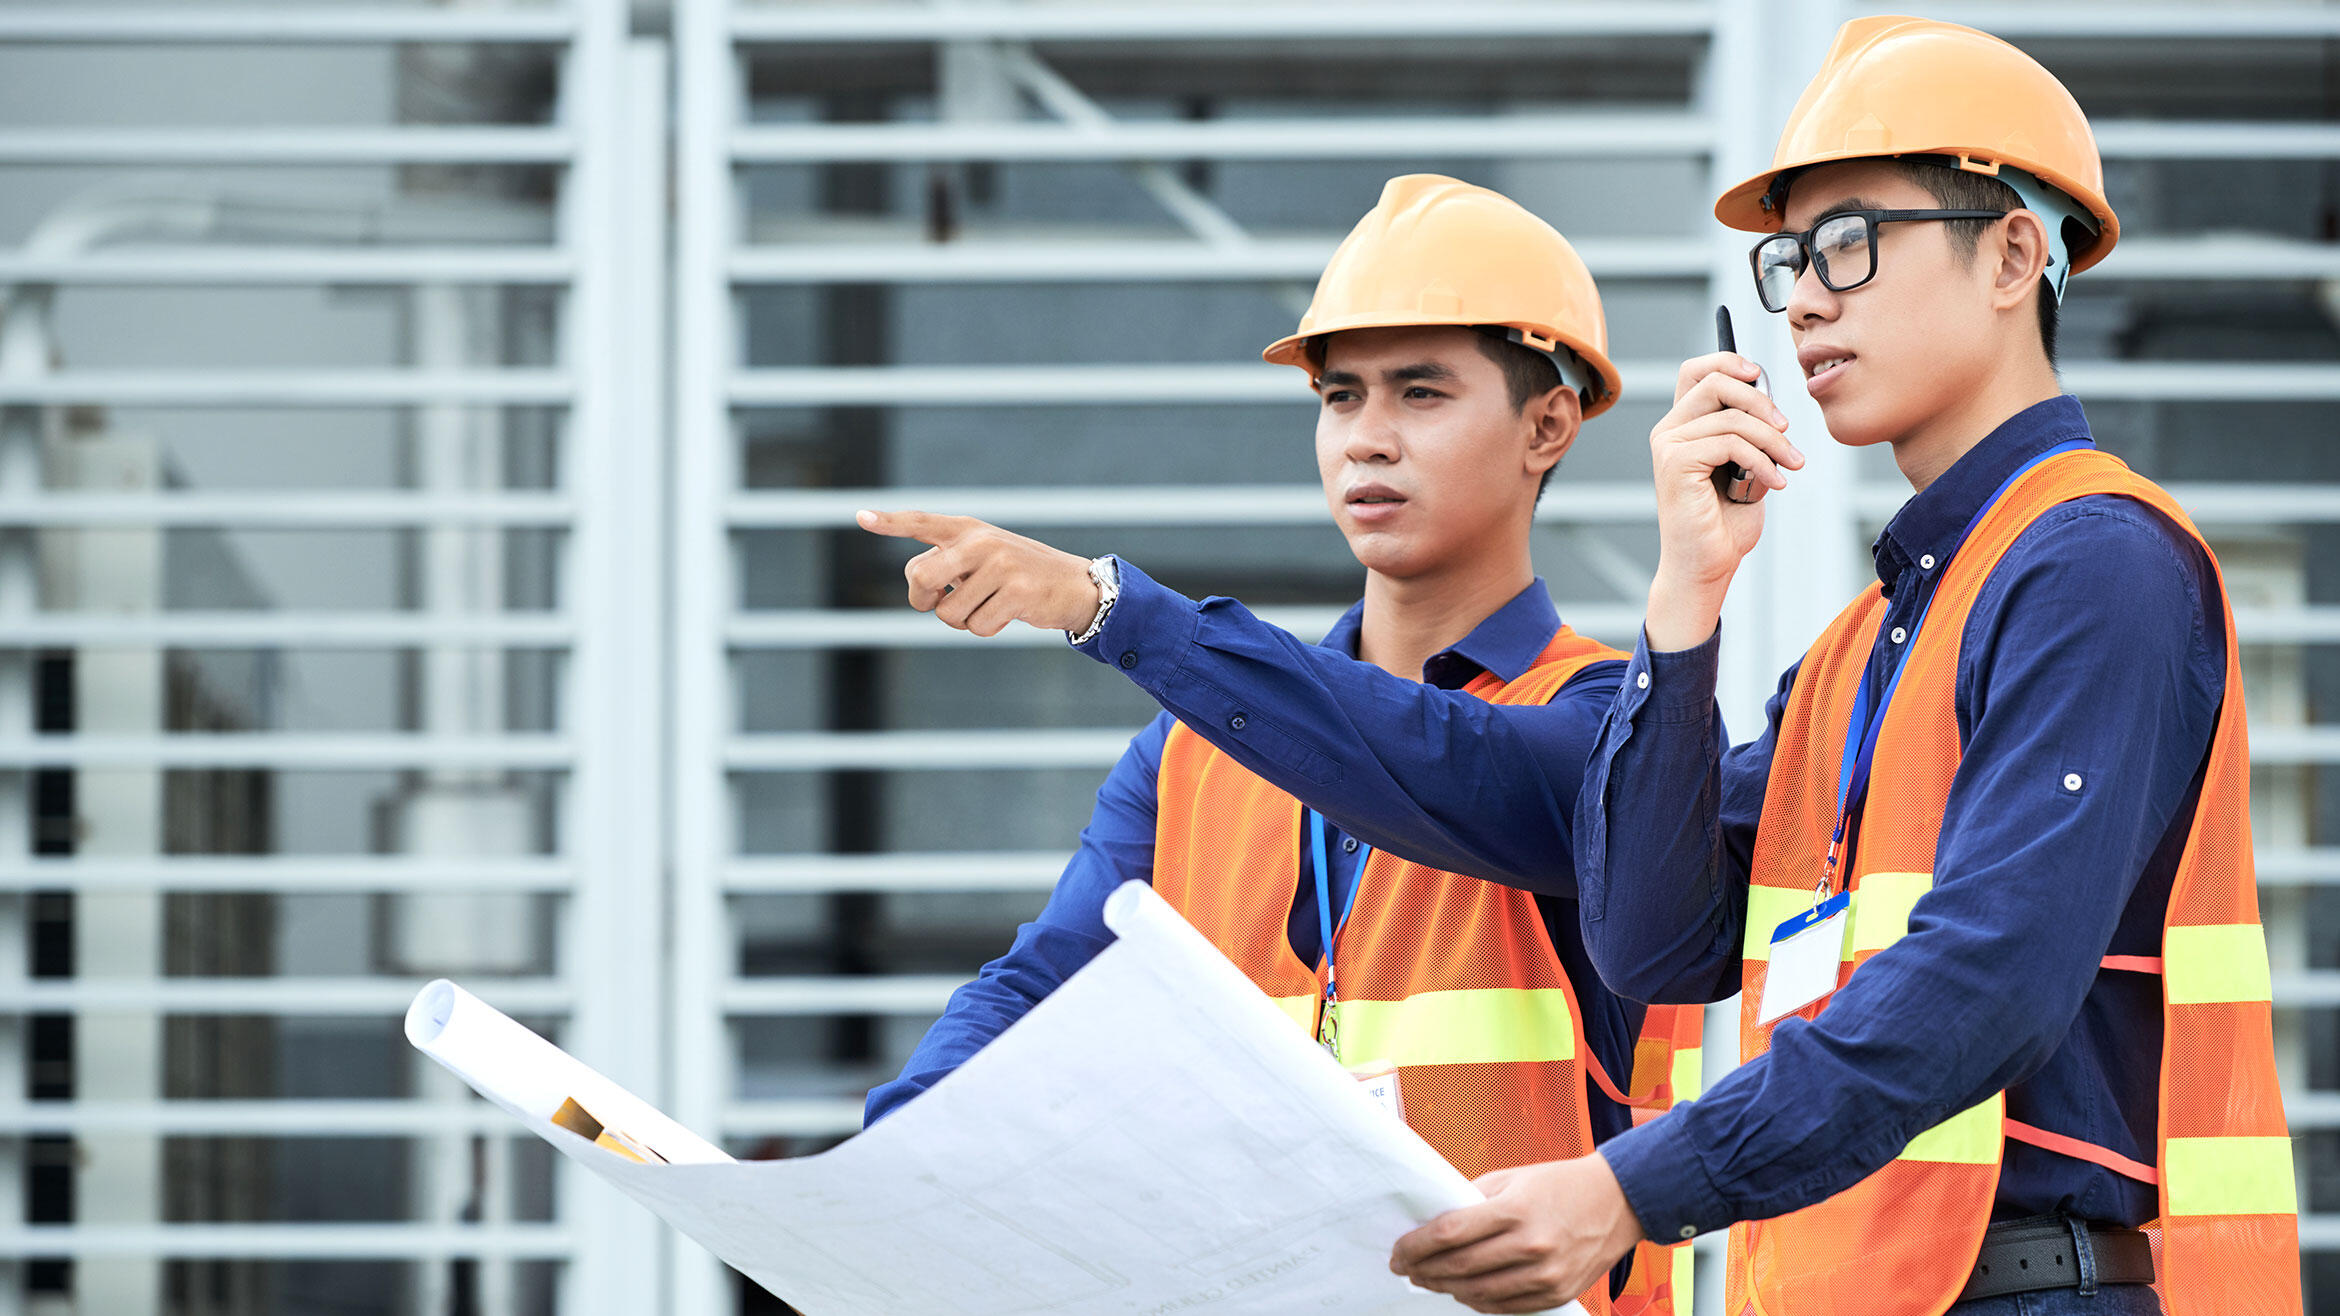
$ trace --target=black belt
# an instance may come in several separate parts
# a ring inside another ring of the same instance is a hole
[[[1993,1223],[1988,1229],[1969,1280],[1958,1298],[1960,1302],[2025,1292],[2078,1287],[2091,1277],[2095,1285],[2151,1283],[2155,1277],[2149,1240],[2141,1230],[2050,1215]]]

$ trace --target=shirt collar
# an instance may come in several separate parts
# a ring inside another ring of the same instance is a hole
[[[1425,679],[1453,657],[1511,683],[1533,667],[1560,627],[1561,618],[1540,576],[1453,646],[1433,656],[1425,666]],[[1322,639],[1321,645],[1357,658],[1363,606],[1361,601],[1347,610]]]
[[[1875,542],[1872,552],[1878,577],[1889,593],[1907,566],[1928,556],[1945,563],[1955,553],[1969,525],[2000,486],[2027,462],[2055,445],[2091,435],[2079,400],[2066,393],[2031,406],[2006,420],[1898,511]]]

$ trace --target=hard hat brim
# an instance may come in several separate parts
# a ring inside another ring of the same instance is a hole
[[[1262,359],[1271,364],[1294,366],[1313,376],[1317,367],[1309,352],[1310,340],[1341,332],[1368,328],[1453,327],[1475,328],[1490,322],[1470,317],[1437,318],[1417,314],[1400,318],[1375,315],[1356,316],[1281,338],[1262,351]],[[1596,399],[1583,399],[1582,418],[1589,419],[1611,408],[1621,396],[1622,376],[1608,357],[1574,335],[1554,332],[1553,326],[1532,324],[1503,324],[1508,328],[1519,329],[1563,344],[1596,373],[1601,381],[1601,395]]]

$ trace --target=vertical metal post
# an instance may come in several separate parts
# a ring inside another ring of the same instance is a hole
[[[0,497],[34,497],[40,486],[41,412],[35,407],[0,407]],[[32,299],[11,299],[0,333],[0,379],[19,379],[47,372],[46,297],[36,293]],[[0,625],[31,618],[39,608],[37,563],[32,531],[22,528],[0,528]],[[35,728],[33,654],[21,648],[0,649],[0,738],[29,737]],[[34,853],[30,771],[0,771],[0,862],[22,863]],[[0,990],[20,987],[29,975],[31,934],[27,895],[0,894]],[[0,1015],[0,1100],[29,1100],[29,1029],[23,1015]],[[24,1223],[27,1186],[23,1138],[0,1138],[0,1229]],[[13,1258],[0,1258],[0,1316],[21,1316],[25,1303],[25,1267]]]
[[[724,505],[736,465],[728,378],[740,352],[727,266],[738,223],[730,157],[730,132],[744,117],[741,73],[731,31],[731,0],[678,0],[676,308],[674,430],[677,442],[672,527],[674,620],[669,658],[674,698],[669,771],[673,783],[672,890],[674,939],[672,1053],[677,1117],[716,1138],[735,1086],[720,990],[731,970],[721,872],[737,835],[723,755],[734,717],[723,629],[736,589]],[[694,1247],[676,1254],[671,1311],[678,1316],[716,1316],[736,1306],[723,1267]]]
[[[661,735],[667,685],[660,599],[663,540],[666,302],[667,51],[663,42],[628,39],[625,0],[586,0],[586,19],[574,52],[565,110],[584,142],[564,199],[564,225],[579,256],[565,355],[580,379],[570,423],[570,480],[578,505],[566,592],[580,634],[563,703],[581,748],[563,808],[561,849],[578,863],[563,969],[576,986],[578,1004],[567,1041],[594,1066],[653,1101],[672,1101],[675,1091],[661,1083],[666,965],[663,846],[667,829]],[[557,1211],[575,1224],[580,1244],[559,1309],[609,1316],[663,1311],[674,1236],[646,1211],[562,1164]]]

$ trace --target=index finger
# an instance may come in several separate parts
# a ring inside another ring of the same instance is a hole
[[[1405,1274],[1434,1256],[1499,1234],[1507,1228],[1507,1216],[1490,1203],[1478,1203],[1447,1212],[1401,1237],[1393,1247],[1390,1267],[1394,1273]]]
[[[1752,383],[1761,373],[1760,368],[1751,360],[1735,352],[1718,351],[1686,360],[1678,370],[1675,397],[1677,402],[1694,386],[1710,374],[1721,373]]]
[[[856,513],[856,522],[863,529],[883,536],[909,538],[933,546],[940,546],[962,533],[970,518],[943,515],[915,510],[884,512],[864,509]]]

